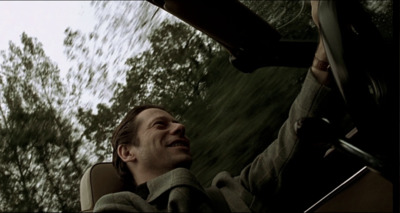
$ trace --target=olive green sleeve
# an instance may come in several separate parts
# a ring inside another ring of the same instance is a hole
[[[313,165],[324,156],[314,154],[322,152],[314,152],[309,144],[303,142],[299,143],[296,133],[295,122],[307,117],[325,117],[330,111],[333,105],[332,101],[337,101],[332,95],[332,89],[318,83],[312,73],[309,71],[304,82],[301,90],[290,109],[288,118],[279,131],[278,138],[261,153],[256,158],[253,162],[243,169],[240,175],[237,179],[243,187],[253,195],[253,199],[243,198],[245,200],[252,200],[248,204],[253,211],[278,211],[284,209],[293,210],[298,203],[302,200],[303,195],[307,194],[308,187],[307,182],[312,179],[312,175],[314,169]]]

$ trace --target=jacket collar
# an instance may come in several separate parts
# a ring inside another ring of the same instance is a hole
[[[176,187],[181,186],[187,186],[206,194],[204,189],[197,180],[195,176],[187,169],[183,168],[177,168],[166,173],[147,182],[147,186],[149,190],[149,195],[146,201],[151,202],[158,198],[164,193]]]

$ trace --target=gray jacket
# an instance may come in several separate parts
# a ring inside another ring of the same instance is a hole
[[[204,189],[189,170],[182,168],[175,169],[146,183],[148,195],[143,197],[131,192],[122,192],[106,195],[99,199],[95,206],[94,211],[99,212],[103,211],[142,212],[154,212],[158,211],[179,212],[273,212],[301,211],[303,207],[306,195],[311,193],[313,179],[312,174],[315,169],[313,165],[323,157],[320,150],[312,150],[311,145],[306,143],[298,143],[295,130],[296,121],[305,117],[324,116],[323,112],[328,110],[331,89],[319,84],[309,70],[299,95],[291,106],[288,118],[281,128],[277,139],[247,166],[242,170],[239,176],[233,177],[227,172],[222,172],[216,175],[210,187]]]

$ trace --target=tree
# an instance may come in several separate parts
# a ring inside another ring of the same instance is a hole
[[[150,43],[149,38],[153,31],[159,27],[164,20],[173,23],[177,21],[176,18],[144,1],[121,1],[117,2],[99,1],[94,1],[90,4],[96,9],[96,15],[98,20],[92,32],[86,34],[74,29],[68,28],[64,31],[66,36],[64,41],[65,51],[68,58],[73,64],[68,73],[68,80],[70,84],[77,96],[83,96],[88,95],[94,97],[98,100],[94,104],[101,103],[106,104],[112,96],[117,84],[125,82],[126,70],[130,68],[125,63],[126,60],[139,54],[148,49]],[[81,101],[86,101],[83,97]]]
[[[23,33],[21,37],[21,48],[10,41],[9,50],[1,52],[2,62],[0,70],[0,117],[0,150],[2,154],[0,158],[0,182],[1,186],[0,197],[0,211],[77,211],[79,207],[79,198],[78,191],[80,178],[87,163],[84,155],[80,153],[83,141],[79,136],[79,132],[66,115],[70,113],[66,99],[67,93],[60,79],[58,67],[46,56],[41,43]]]

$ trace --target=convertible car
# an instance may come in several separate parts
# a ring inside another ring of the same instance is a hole
[[[395,65],[397,59],[393,39],[384,38],[361,1],[357,0],[340,1],[325,0],[319,2],[320,29],[335,82],[341,94],[350,118],[346,128],[346,134],[338,134],[335,127],[322,118],[314,118],[305,121],[299,131],[300,140],[319,139],[329,141],[334,147],[327,157],[326,173],[333,172],[328,168],[334,168],[334,173],[329,181],[330,189],[303,212],[391,212],[400,210],[393,198],[398,197],[399,192],[398,153],[398,110],[398,71]],[[230,53],[229,61],[240,71],[250,73],[261,67],[278,66],[308,67],[314,56],[317,41],[312,40],[306,41],[302,40],[286,39],[271,25],[241,2],[236,0],[207,2],[203,1],[163,0],[147,0],[152,4],[175,16],[214,39]],[[85,175],[81,183],[81,197],[82,211],[91,210],[95,202],[101,195],[120,188],[119,182],[107,181],[117,184],[109,189],[101,187],[99,192],[95,186],[102,183],[93,176],[112,170],[111,164],[105,165],[101,164],[92,167]],[[100,179],[109,177],[100,175]]]

